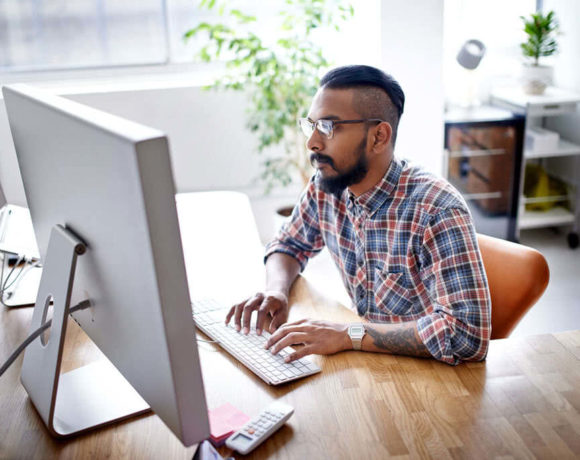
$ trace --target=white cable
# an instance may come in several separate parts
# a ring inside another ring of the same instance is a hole
[[[20,281],[24,276],[27,273],[31,270],[41,265],[39,260],[34,262],[30,259],[26,258],[24,263],[14,280],[12,280],[10,284],[3,289],[2,294],[6,293],[7,289],[13,286],[17,287],[16,283]]]
[[[19,280],[23,274],[25,269],[27,268],[27,263],[25,262],[22,263],[22,265],[12,281],[8,284],[9,279],[11,274],[14,270],[11,271],[7,277],[5,281],[5,285],[2,288],[2,294],[3,294]]]
[[[48,328],[49,328],[52,322],[52,319],[46,322],[37,329],[16,349],[2,366],[0,369],[0,377],[4,374],[6,370],[10,367],[23,350]],[[79,310],[85,309],[91,306],[90,300],[85,300],[69,309],[69,314]]]
[[[42,325],[32,333],[29,336],[10,356],[0,369],[0,378],[5,372],[9,368],[24,349],[38,337],[42,333],[51,326],[52,320],[49,320]],[[69,309],[69,315],[77,311],[88,308],[92,305],[89,300],[85,300],[74,306]],[[197,341],[208,343],[219,343],[219,341],[213,340],[207,340],[196,338]]]
[[[14,279],[8,284],[9,279],[14,270],[17,265],[14,266],[6,278],[4,280],[4,273],[6,257],[6,253],[4,253],[2,263],[0,275],[0,303],[5,306],[7,306],[4,301],[5,294],[8,294],[8,300],[17,287],[20,280],[24,278],[24,275],[34,268],[41,266],[41,261],[37,259],[37,260],[23,256],[19,258],[19,262],[24,262]],[[7,290],[14,286],[12,292]]]
[[[7,286],[8,283],[12,274],[24,260],[24,257],[20,255],[10,271],[8,273],[6,277],[6,279],[2,279],[2,282],[0,292],[3,296],[4,291],[14,283],[12,283]],[[17,275],[16,278],[17,280],[22,271],[22,267],[20,271]],[[4,265],[5,261],[3,261]],[[2,274],[3,276],[3,271]]]

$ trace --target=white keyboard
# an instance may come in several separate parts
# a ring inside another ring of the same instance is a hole
[[[284,358],[295,350],[289,347],[282,349],[278,354],[274,355],[264,347],[270,335],[267,331],[263,331],[261,336],[257,335],[253,326],[248,335],[236,331],[232,324],[225,326],[224,321],[228,309],[211,298],[192,302],[193,316],[197,327],[213,340],[217,341],[220,346],[267,383],[271,385],[278,385],[317,373],[322,370],[308,358],[302,358],[290,363],[285,363]]]

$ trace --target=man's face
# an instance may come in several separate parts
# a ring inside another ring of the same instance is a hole
[[[334,136],[330,139],[315,129],[307,142],[307,147],[310,152],[310,160],[312,164],[318,171],[321,188],[325,191],[339,195],[348,186],[356,184],[362,181],[368,172],[367,145],[367,126],[364,122],[356,124],[344,124],[334,125]],[[321,89],[316,94],[309,112],[308,117],[312,122],[320,119],[337,120],[349,120],[363,118],[353,108],[354,89]]]

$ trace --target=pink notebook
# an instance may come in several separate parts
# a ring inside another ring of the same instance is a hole
[[[208,411],[209,417],[211,437],[210,438],[211,443],[215,446],[219,446],[223,445],[228,437],[234,432],[240,428],[249,420],[248,416],[230,404],[226,403],[219,407]]]

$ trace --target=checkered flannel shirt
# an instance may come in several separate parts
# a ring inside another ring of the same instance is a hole
[[[284,253],[296,258],[303,271],[309,258],[321,251],[326,246],[341,274],[345,286],[359,315],[372,322],[397,323],[416,320],[420,338],[434,358],[450,364],[457,364],[462,361],[476,361],[485,359],[491,332],[491,304],[487,281],[470,213],[463,198],[449,183],[405,161],[394,158],[381,182],[357,198],[347,189],[338,197],[320,190],[316,174],[310,181],[288,221],[283,225],[275,239],[267,245],[265,259],[274,252]]]

